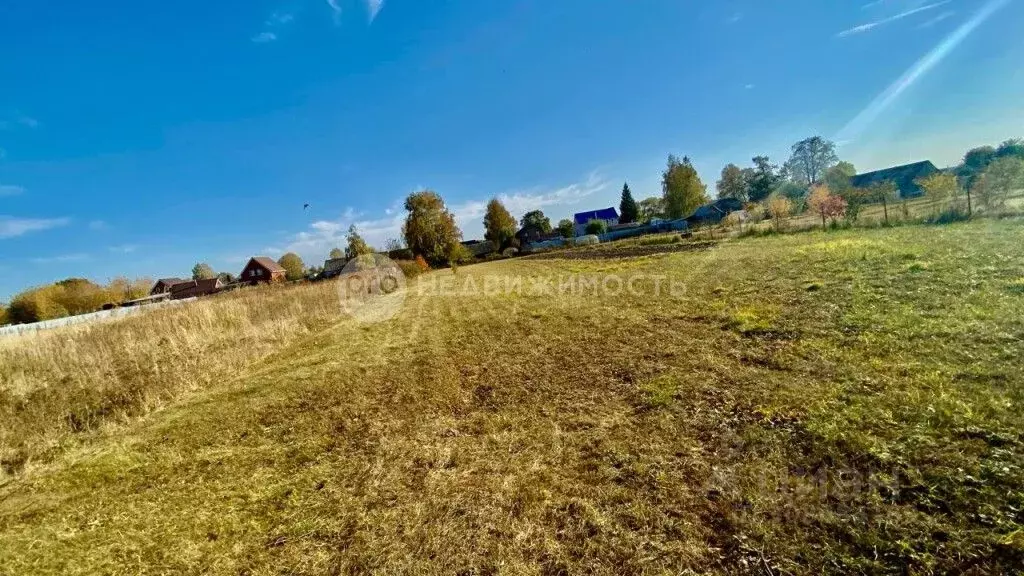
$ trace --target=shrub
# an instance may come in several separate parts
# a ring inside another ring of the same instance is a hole
[[[557,227],[559,232],[563,238],[572,238],[575,234],[575,229],[573,221],[568,219],[564,219],[559,222]]]
[[[790,214],[793,208],[793,204],[786,196],[775,194],[768,199],[767,204],[767,211],[771,216],[775,223],[776,230],[781,230],[785,220]]]
[[[430,270],[430,266],[422,255],[417,255],[414,260],[417,265],[420,269],[420,272],[425,272]]]
[[[957,206],[950,206],[924,219],[924,223],[940,225],[969,220],[970,218],[969,214]]]
[[[599,235],[605,233],[607,230],[607,224],[604,220],[592,219],[586,224],[585,229],[586,234]]]
[[[472,253],[469,249],[460,243],[453,245],[449,251],[448,260],[448,264],[454,272],[459,265],[468,264],[474,262],[474,257]]]
[[[406,277],[410,279],[422,274],[425,270],[414,260],[398,260],[396,263]]]

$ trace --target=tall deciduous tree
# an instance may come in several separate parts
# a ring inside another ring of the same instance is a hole
[[[706,187],[700,179],[689,158],[684,156],[681,160],[673,155],[669,155],[667,165],[662,175],[662,183],[665,215],[671,219],[676,219],[686,217],[703,204],[709,201],[706,191]]]
[[[747,195],[749,202],[760,202],[769,197],[778,185],[781,179],[778,174],[778,167],[772,164],[767,156],[757,156],[751,159],[755,167],[744,170],[748,188]]]
[[[356,227],[353,223],[349,229],[347,235],[347,243],[344,255],[348,260],[365,254],[369,254],[374,251],[369,247],[358,232]]]
[[[975,183],[990,163],[995,160],[997,151],[991,146],[982,146],[971,149],[966,153],[962,162],[958,169],[958,174],[967,190],[974,188]]]
[[[499,199],[493,198],[488,202],[483,222],[485,229],[485,239],[493,243],[496,250],[500,251],[507,247],[515,236],[516,230],[516,221]]]
[[[1015,138],[1013,139],[1009,139],[1000,144],[1000,145],[996,150],[996,156],[999,158],[1007,157],[1009,156],[1024,159],[1024,139]]]
[[[734,164],[730,163],[724,167],[721,173],[721,177],[716,184],[718,194],[718,198],[733,198],[745,203],[748,199],[748,190],[747,173]]]
[[[216,278],[216,273],[212,267],[209,264],[200,262],[195,265],[192,270],[192,276],[193,280],[201,280]]]
[[[827,169],[824,176],[824,182],[832,193],[843,195],[852,188],[852,179],[856,174],[856,170],[853,164],[849,162],[841,161],[834,166]]]
[[[663,216],[664,210],[664,200],[660,197],[650,197],[640,201],[638,206],[639,210],[638,221],[645,223],[649,222],[654,218],[659,218]]]
[[[345,257],[345,254],[340,248],[336,247],[330,251],[329,256],[330,259],[339,259]]]
[[[621,195],[619,209],[620,215],[619,222],[624,224],[636,222],[639,216],[639,206],[633,197],[629,188],[628,183],[624,183]]]
[[[456,244],[460,242],[462,235],[455,223],[454,217],[445,205],[443,199],[433,191],[427,190],[411,194],[405,201],[405,208],[408,213],[403,226],[403,234],[407,247],[415,254],[421,256],[431,264],[442,265],[446,263]]]
[[[834,143],[819,136],[814,136],[800,141],[793,145],[791,158],[786,164],[786,171],[791,178],[800,183],[809,186],[818,182],[823,178],[827,170],[838,163],[838,158],[835,152],[835,147]]]
[[[295,253],[290,252],[281,256],[277,263],[286,270],[286,278],[289,280],[298,280],[303,278],[305,269],[303,260]]]
[[[552,230],[552,226],[549,218],[540,210],[535,210],[525,213],[520,222],[521,228],[534,227],[539,230],[544,234],[549,234]]]

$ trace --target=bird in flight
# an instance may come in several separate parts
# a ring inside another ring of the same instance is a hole
[[[310,204],[309,203],[305,203],[303,207],[304,210],[307,210],[310,206]]]

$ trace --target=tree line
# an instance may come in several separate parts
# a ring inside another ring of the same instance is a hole
[[[853,188],[851,179],[857,172],[853,164],[840,160],[833,142],[816,135],[793,144],[790,157],[780,166],[772,163],[768,156],[755,156],[748,167],[726,164],[716,185],[718,199],[733,198],[743,203],[748,213],[758,212],[773,220],[779,229],[792,213],[807,210],[820,218],[823,226],[840,218],[855,220],[864,204],[881,203],[887,221],[890,203],[900,198],[893,182],[879,182],[864,189]],[[982,146],[968,150],[959,165],[917,181],[928,197],[956,202],[957,210],[961,199],[965,199],[968,216],[978,206],[991,211],[1003,210],[1010,195],[1024,186],[1024,139],[1010,139],[997,146]],[[118,278],[103,286],[81,278],[71,278],[45,286],[30,289],[16,295],[7,307],[0,306],[0,324],[32,322],[95,311],[109,303],[121,302],[148,295],[153,280]],[[407,213],[401,231],[401,239],[388,239],[382,251],[391,253],[402,252],[430,266],[454,266],[474,259],[462,242],[462,233],[440,194],[429,189],[409,194],[403,205]],[[689,157],[669,156],[661,175],[661,194],[635,201],[627,181],[623,186],[619,205],[620,223],[646,223],[656,218],[672,219],[685,218],[711,199]],[[565,238],[575,236],[575,222],[564,218],[554,226],[542,210],[529,210],[517,221],[497,196],[488,202],[483,219],[485,237],[499,253],[520,247],[516,230],[531,229],[544,236],[556,231]],[[378,251],[365,242],[354,225],[347,230],[345,250],[335,247],[330,252],[330,259],[348,259]],[[289,280],[297,280],[322,271],[322,267],[307,267],[299,255],[289,251],[278,259]],[[227,283],[236,280],[232,273],[218,273],[207,263],[199,262],[192,269],[192,279],[199,280],[218,277]],[[604,231],[604,221],[592,221],[586,224],[585,232],[598,234]]]
[[[857,171],[853,164],[839,159],[834,143],[819,136],[813,136],[795,143],[791,148],[791,157],[781,166],[773,164],[767,156],[755,156],[751,166],[743,168],[731,163],[724,167],[716,186],[719,198],[733,198],[745,204],[748,212],[762,212],[780,225],[788,215],[806,210],[821,218],[823,226],[840,218],[856,220],[864,205],[875,203],[882,205],[885,221],[889,220],[889,204],[901,198],[893,181],[876,182],[863,189],[855,188],[851,182]],[[1010,139],[996,147],[984,146],[968,150],[958,165],[920,179],[917,183],[926,196],[940,200],[955,200],[965,196],[967,216],[971,215],[975,197],[986,210],[1002,210],[1010,194],[1024,187],[1024,139]]]

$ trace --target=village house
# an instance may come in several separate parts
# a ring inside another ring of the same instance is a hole
[[[186,282],[186,280],[179,278],[174,277],[170,278],[164,278],[157,281],[150,291],[150,296],[155,296],[161,294],[169,294],[174,285]]]
[[[911,198],[923,195],[923,191],[917,183],[917,180],[931,175],[940,171],[931,161],[922,161],[914,163],[903,165],[857,175],[851,178],[851,183],[854,188],[866,188],[872,185],[888,181],[893,183],[897,188],[900,198]]]
[[[222,289],[224,285],[220,277],[216,278],[186,281],[173,285],[170,292],[170,297],[175,300],[205,296],[216,293]]]
[[[285,280],[286,274],[286,270],[280,265],[269,257],[262,256],[258,256],[250,259],[239,275],[239,281],[251,284],[276,282]]]
[[[581,236],[586,234],[585,230],[588,223],[592,220],[600,220],[605,222],[608,227],[614,226],[619,223],[619,217],[618,213],[614,207],[611,207],[603,209],[578,213],[574,214],[574,224],[575,236]]]
[[[689,226],[706,225],[712,225],[720,223],[729,213],[743,210],[743,203],[734,198],[721,198],[703,205],[697,208],[686,220]]]
[[[495,248],[494,243],[488,240],[481,241],[479,240],[467,240],[460,243],[476,258],[481,258],[491,253],[495,252]]]
[[[319,276],[322,279],[328,279],[336,277],[342,274],[345,267],[348,261],[348,259],[344,257],[341,258],[327,259],[324,264],[323,269]]]

